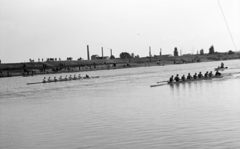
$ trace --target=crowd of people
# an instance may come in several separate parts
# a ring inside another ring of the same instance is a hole
[[[73,75],[75,76],[70,75],[69,78],[66,74],[65,78],[61,76],[57,79],[54,75],[54,77],[52,80],[50,76],[47,80],[45,76],[42,82],[44,83],[45,82],[51,82],[64,81],[68,81],[72,80],[83,79],[82,75],[81,77],[80,73],[77,77],[76,74]],[[86,78],[90,78],[86,73],[86,76],[84,78]]]
[[[196,73],[192,76],[189,72],[186,78],[184,74],[181,78],[180,78],[178,74],[174,77],[175,76],[171,76],[169,80],[169,83],[176,81],[176,82],[190,80],[194,79],[192,80],[198,79],[209,78],[213,77],[213,75],[212,71],[208,72],[208,71],[203,75],[200,71],[198,74]],[[217,70],[215,74],[215,76],[221,76],[221,73]]]

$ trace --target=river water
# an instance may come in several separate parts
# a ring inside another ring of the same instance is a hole
[[[220,149],[231,148],[240,148],[240,60],[223,61],[230,68],[222,72],[223,78],[188,83],[176,85],[166,85],[150,88],[150,85],[155,84],[159,81],[167,80],[171,75],[192,73],[210,71],[221,64],[218,62],[194,63],[191,64],[159,66],[112,70],[107,70],[86,72],[80,73],[84,76],[87,72],[90,76],[101,76],[97,79],[52,83],[46,84],[26,85],[26,83],[42,81],[43,77],[63,76],[71,74],[56,74],[42,75],[31,77],[22,77],[0,78],[0,149],[30,149],[37,148],[46,149],[50,148],[57,149],[139,149],[161,148],[168,149],[216,148]]]

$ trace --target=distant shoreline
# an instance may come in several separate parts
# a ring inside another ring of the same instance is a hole
[[[18,63],[14,63],[0,64],[0,78],[20,76],[27,77],[38,75],[50,74],[71,73],[92,71],[105,70],[110,70],[130,68],[140,67],[161,66],[169,65],[174,64],[182,64],[202,62],[217,61],[240,59],[240,54],[236,53],[231,55],[225,54],[221,54],[189,55],[179,56],[175,57],[171,56],[167,57],[165,56],[161,56],[141,58],[137,58],[119,59],[121,58],[113,59],[87,60],[73,61],[52,61],[36,62]]]

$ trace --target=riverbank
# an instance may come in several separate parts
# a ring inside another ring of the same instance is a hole
[[[38,69],[30,69],[32,70],[27,72],[15,70],[11,70],[8,72],[4,72],[0,73],[0,78],[7,77],[17,77],[15,76],[29,77],[38,75],[51,74],[70,73],[77,72],[81,73],[82,72],[94,71],[103,70],[108,70],[123,69],[139,67],[143,67],[158,66],[164,66],[169,64],[171,63],[166,62],[162,62],[162,64],[155,64],[155,62],[148,62],[144,63],[132,63],[120,64],[116,64],[116,66],[111,66],[114,64],[107,64],[97,65],[96,67],[82,66],[80,68],[78,67],[70,67],[62,68],[61,70],[55,71],[52,69],[47,69],[44,71],[42,71]]]
[[[0,64],[0,77],[8,77],[21,76],[25,77],[39,75],[58,73],[64,73],[92,71],[103,70],[108,70],[121,69],[139,67],[162,66],[174,64],[178,64],[195,63],[199,62],[218,61],[237,59],[240,59],[240,55],[237,53],[232,55],[224,54],[216,54],[208,55],[210,54],[202,55],[187,55],[174,57],[172,56],[160,56],[140,58],[134,58],[122,59],[118,58],[114,59],[87,60],[73,61],[50,61],[38,62],[16,63],[6,63]]]

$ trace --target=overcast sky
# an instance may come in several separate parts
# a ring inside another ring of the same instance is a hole
[[[233,44],[217,0],[0,0],[0,58],[3,63],[29,61],[29,58],[37,60],[39,58],[46,58],[51,57],[65,59],[69,57],[76,59],[80,57],[87,59],[87,44],[90,48],[90,55],[96,54],[101,55],[101,47],[103,47],[105,56],[110,56],[110,49],[112,49],[114,57],[119,57],[120,52],[126,52],[133,53],[141,57],[148,56],[150,45],[152,51],[152,55],[158,55],[162,47],[162,54],[173,54],[174,47],[182,50],[182,54],[190,53],[194,53],[203,48],[206,53],[210,46],[214,45],[216,51],[221,52],[231,50],[236,50]],[[240,50],[240,0],[219,0],[237,49]]]

